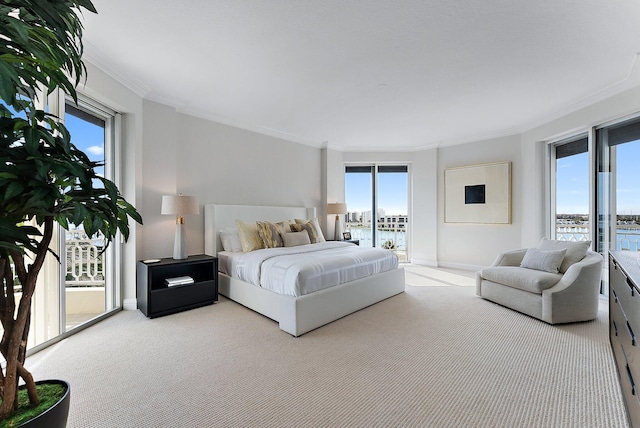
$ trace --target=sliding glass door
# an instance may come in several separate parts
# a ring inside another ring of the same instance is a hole
[[[105,243],[103,235],[87,236],[81,226],[68,230],[61,230],[65,237],[61,244],[61,253],[65,254],[64,264],[64,296],[65,332],[116,307],[117,303],[114,299],[112,271],[114,253],[111,247],[105,252],[104,247]],[[65,124],[71,133],[74,144],[83,151],[91,160],[102,164],[96,171],[101,175],[113,180],[112,142],[113,138],[114,116],[88,103],[72,104],[68,102],[65,105]]]
[[[584,241],[590,239],[593,243],[592,248],[601,253],[607,260],[608,250],[640,252],[640,167],[640,117],[599,126],[589,133],[551,144],[550,156],[552,164],[551,171],[552,236],[560,240]],[[602,293],[607,294],[608,266],[605,262],[602,276],[603,282]]]
[[[552,225],[552,236],[559,240],[576,241],[584,241],[591,240],[590,227],[591,219],[590,200],[590,163],[588,135],[582,135],[561,141],[554,145],[552,153],[555,157],[554,168],[555,180],[554,194],[552,200],[555,213]]]
[[[73,330],[89,323],[120,307],[120,292],[117,285],[119,248],[118,242],[114,241],[105,252],[103,235],[87,236],[81,226],[66,230],[61,227],[57,229],[50,248],[60,257],[48,256],[39,278],[33,301],[32,317],[28,349],[38,349],[48,342],[55,340]],[[71,101],[58,100],[53,96],[47,110],[63,119],[72,136],[72,143],[84,152],[93,161],[101,163],[96,172],[115,182],[115,153],[118,115],[108,109],[89,100],[81,100],[77,105]]]
[[[345,200],[348,210],[346,221],[346,229],[350,231],[353,239],[359,239],[361,246],[386,248],[395,251],[401,261],[408,261],[409,217],[409,178],[407,165],[375,165],[350,165],[345,167]]]
[[[598,194],[604,196],[598,198],[598,209],[600,238],[598,250],[605,255],[607,250],[640,251],[640,171],[638,167],[640,160],[640,119],[630,120],[599,128],[596,133],[599,150],[598,175]]]
[[[370,247],[374,247],[374,225],[376,221],[374,204],[375,172],[375,166],[368,166],[347,166],[345,170],[345,201],[347,205],[348,212],[346,217],[345,230],[350,232],[353,239],[359,239],[359,246]]]
[[[377,204],[378,222],[376,230],[376,246],[393,250],[398,256],[400,261],[407,261],[408,210],[408,169],[406,165],[393,166],[389,165],[378,165],[377,170]]]

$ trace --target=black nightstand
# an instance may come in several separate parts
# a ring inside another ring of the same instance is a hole
[[[137,305],[141,312],[150,318],[166,315],[211,304],[218,300],[218,258],[206,255],[195,255],[183,260],[175,260],[171,258],[166,258],[154,263],[139,261],[137,268]],[[165,280],[180,277],[188,277],[193,278],[193,283],[169,286]]]
[[[337,242],[349,242],[359,246],[359,239],[351,239],[347,240],[340,240]],[[331,241],[336,241],[334,240],[328,240]]]

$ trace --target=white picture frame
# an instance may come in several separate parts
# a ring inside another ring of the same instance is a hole
[[[449,168],[445,169],[445,223],[507,224],[511,224],[511,162],[497,162],[488,164]]]

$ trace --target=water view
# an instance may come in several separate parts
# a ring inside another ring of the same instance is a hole
[[[615,241],[615,250],[640,252],[640,226],[636,220],[623,219],[619,217],[617,223]],[[572,220],[568,220],[563,218],[558,218],[556,226],[556,239],[570,241],[586,241],[590,239],[590,234],[589,225],[580,221],[577,223]]]

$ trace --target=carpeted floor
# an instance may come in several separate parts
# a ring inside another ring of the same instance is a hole
[[[472,273],[411,266],[406,268],[406,292],[296,338],[279,330],[276,323],[224,298],[214,305],[152,320],[135,311],[124,311],[29,358],[28,365],[37,379],[62,378],[72,383],[72,401],[68,427],[555,427],[628,427],[608,339],[607,312],[604,300],[597,321],[559,326],[551,326],[476,297]]]

